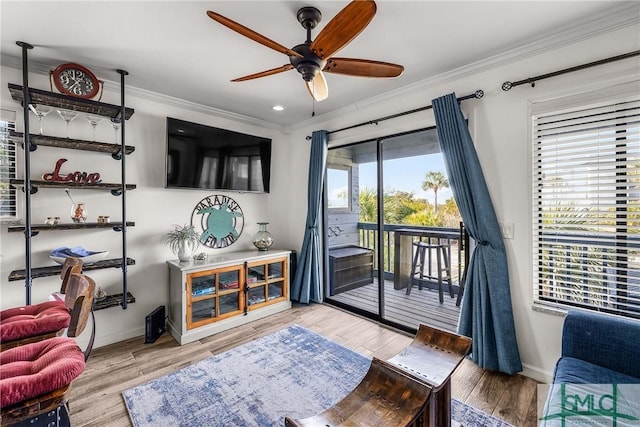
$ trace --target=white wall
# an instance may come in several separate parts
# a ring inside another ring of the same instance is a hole
[[[244,229],[239,240],[228,248],[214,250],[203,247],[199,250],[218,254],[227,251],[253,249],[251,238],[258,229],[257,222],[281,222],[279,214],[269,209],[269,195],[230,192],[164,189],[164,164],[167,116],[204,124],[272,138],[272,195],[286,191],[287,142],[280,129],[271,124],[206,108],[163,96],[129,88],[126,93],[126,106],[136,109],[134,115],[126,123],[126,143],[135,146],[135,152],[126,158],[127,182],[138,185],[136,189],[127,193],[127,219],[136,222],[135,227],[128,228],[128,256],[136,260],[136,265],[128,267],[128,288],[137,300],[126,309],[112,308],[96,312],[97,326],[96,347],[143,335],[145,315],[161,304],[168,305],[168,273],[165,261],[176,257],[161,242],[161,236],[174,224],[190,223],[193,207],[204,197],[213,194],[226,194],[238,202],[244,212]],[[110,250],[110,257],[121,257],[121,234],[107,229],[98,230],[42,232],[32,239],[33,267],[52,265],[48,255],[54,247],[79,245],[91,250]],[[100,173],[104,182],[120,182],[120,166],[107,154],[40,147],[31,156],[32,179],[52,170],[56,160],[63,157],[68,159],[61,172],[83,171]],[[2,308],[23,305],[25,301],[24,281],[7,281],[10,271],[24,268],[24,239],[22,233],[7,233],[5,223],[0,232],[0,284]],[[57,216],[69,223],[70,203],[63,190],[41,189],[32,198],[33,222],[43,223],[45,217]],[[120,198],[112,196],[108,191],[72,190],[71,194],[76,201],[85,201],[91,222],[99,215],[110,215],[114,221],[121,219]],[[6,87],[8,82],[22,84],[21,71],[2,67],[0,99],[2,109],[17,110],[18,130],[22,130],[22,108],[12,100]],[[110,294],[122,292],[122,275],[119,269],[90,271],[90,276]],[[59,290],[59,277],[33,279],[32,302],[42,302],[53,291]],[[80,114],[70,125],[70,137],[91,140],[93,136],[88,121]],[[43,121],[45,134],[66,136],[64,121],[53,111]],[[114,131],[106,119],[97,126],[97,141],[114,143]],[[120,105],[119,85],[107,85],[103,101]],[[46,76],[30,72],[30,87],[45,89],[49,88]],[[278,247],[293,243],[280,238],[285,232],[279,231],[275,234]],[[37,132],[37,120],[31,115],[31,132]],[[114,71],[113,81],[120,78]]]
[[[163,189],[163,164],[166,116],[272,137],[274,141],[271,193],[267,195],[227,193],[239,202],[244,212],[246,228],[240,240],[227,250],[250,248],[250,236],[257,230],[256,221],[267,221],[279,247],[300,250],[305,224],[309,142],[304,138],[317,128],[331,130],[429,104],[433,98],[455,91],[460,97],[481,88],[486,92],[483,99],[462,102],[463,111],[469,116],[471,129],[499,221],[515,223],[515,238],[505,241],[509,262],[512,298],[519,346],[526,374],[548,382],[559,354],[562,317],[532,310],[530,163],[527,108],[529,102],[585,91],[637,78],[640,73],[637,57],[539,82],[535,88],[521,86],[504,93],[500,88],[503,81],[521,79],[639,49],[640,27],[636,24],[552,50],[538,51],[537,55],[515,60],[516,55],[494,58],[491,66],[476,64],[424,82],[393,94],[359,103],[347,109],[315,118],[284,132],[263,123],[251,124],[245,119],[135,90],[128,91],[127,105],[137,110],[127,125],[127,142],[137,149],[127,160],[129,181],[139,187],[128,194],[129,218],[137,223],[129,232],[129,255],[138,262],[129,269],[129,287],[138,300],[125,311],[115,308],[98,312],[98,346],[143,334],[144,315],[168,300],[167,269],[164,262],[173,255],[160,242],[160,237],[171,224],[188,222],[194,205],[210,192]],[[110,231],[72,232],[43,233],[34,239],[34,265],[46,265],[48,252],[56,246],[80,244],[91,249],[107,249],[118,255],[119,235]],[[4,227],[0,234],[2,252],[0,282],[3,308],[24,304],[23,282],[7,282],[8,271],[23,267],[23,239],[19,233],[7,234]],[[51,170],[56,159],[63,155],[76,167],[104,173],[105,178],[116,179],[114,162],[99,155],[41,148],[34,155],[33,176]],[[434,125],[433,114],[428,111],[333,135],[332,145]],[[34,198],[34,219],[57,215],[66,218],[69,205],[63,192],[43,189]],[[91,215],[108,214],[117,219],[119,204],[107,194],[74,191],[74,196],[86,200]],[[120,285],[119,272],[115,270],[91,273],[97,282],[116,293]],[[34,280],[33,301],[42,300],[59,285],[56,278]],[[91,138],[90,127],[81,117],[72,123],[72,136]],[[20,83],[20,71],[3,68],[0,87],[6,88],[7,82]],[[64,136],[63,121],[54,116],[46,118],[45,127]],[[19,109],[3,88],[0,92],[1,107]],[[112,131],[104,122],[99,129],[99,140],[112,141]],[[48,88],[44,75],[31,82],[32,87]],[[104,101],[118,103],[117,92],[112,92]]]
[[[532,243],[530,172],[530,153],[528,103],[586,91],[640,78],[640,63],[637,57],[577,72],[538,82],[535,88],[525,85],[514,88],[507,92],[501,90],[502,83],[507,80],[515,81],[636,50],[640,47],[640,27],[635,25],[516,61],[506,61],[499,67],[479,72],[473,70],[474,66],[452,72],[450,76],[441,76],[389,96],[373,99],[335,113],[292,131],[292,146],[308,157],[304,137],[316,129],[332,130],[430,104],[433,98],[453,92],[462,97],[480,88],[486,92],[483,99],[463,101],[462,108],[470,122],[470,127],[499,221],[515,223],[515,239],[505,241],[509,265],[512,298],[518,342],[526,374],[539,380],[550,381],[553,369],[560,354],[562,316],[533,310]],[[428,126],[435,125],[432,111],[428,111],[332,135],[329,142],[331,146]],[[306,193],[306,180],[293,180],[292,194],[301,195]],[[303,227],[304,216],[300,215],[295,218],[296,230]]]

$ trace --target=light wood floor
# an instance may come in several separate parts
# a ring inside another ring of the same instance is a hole
[[[295,323],[304,326],[365,355],[388,359],[410,344],[412,337],[326,305],[305,306],[297,305],[292,309],[180,347],[169,334],[165,334],[154,344],[144,344],[143,336],[94,350],[88,362],[85,372],[74,382],[70,402],[71,421],[73,426],[131,426],[121,393],[127,389],[162,376],[208,357]],[[519,375],[512,376],[484,371],[466,359],[453,376],[452,394],[456,398],[519,427],[536,426],[536,381]]]

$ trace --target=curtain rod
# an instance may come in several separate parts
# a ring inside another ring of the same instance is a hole
[[[529,83],[534,88],[536,81],[580,70],[587,68],[612,62],[640,55],[640,50],[632,52],[588,63],[541,75],[514,82],[506,81],[502,84],[502,91],[508,91],[513,87]]]
[[[431,104],[420,108],[419,108],[402,112],[372,120],[365,122],[360,123],[343,128],[327,132],[328,135],[339,132],[367,125],[375,124],[376,126],[379,122],[383,121],[427,110],[434,108]],[[481,90],[477,90],[472,94],[464,96],[457,98],[458,102],[465,100],[474,98],[479,99],[484,96],[484,92]],[[306,139],[310,140],[312,136],[307,136]]]

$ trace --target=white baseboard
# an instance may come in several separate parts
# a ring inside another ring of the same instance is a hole
[[[526,364],[523,364],[523,371],[521,374],[537,381],[544,383],[551,383],[553,379],[553,373],[548,371],[543,370],[538,367]]]
[[[96,337],[93,348],[97,348],[116,343],[127,340],[133,338],[140,337],[141,340],[144,341],[144,337],[145,331],[143,327],[125,331],[121,331],[117,333]]]

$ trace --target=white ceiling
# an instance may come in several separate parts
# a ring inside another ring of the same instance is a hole
[[[1,32],[1,52],[3,61],[19,64],[20,49],[14,42],[21,39],[36,46],[28,55],[33,64],[51,68],[63,62],[76,62],[88,67],[101,79],[119,81],[114,69],[123,68],[129,72],[127,85],[283,125],[291,125],[310,118],[312,101],[300,76],[295,70],[246,82],[232,83],[231,79],[288,64],[288,57],[242,36],[211,20],[205,12],[212,10],[240,23],[287,47],[292,47],[305,41],[305,31],[296,20],[296,11],[302,6],[314,6],[321,10],[323,18],[312,38],[346,5],[347,1],[321,1],[317,0],[269,1],[14,1],[0,0]],[[413,1],[379,0],[375,18],[361,34],[335,56],[368,59],[397,63],[405,66],[405,72],[396,79],[373,79],[326,74],[330,98],[314,106],[317,114],[326,113],[349,105],[441,74],[575,28],[597,23],[600,18],[633,5],[640,10],[640,2],[587,1]],[[285,112],[274,112],[271,108],[275,103],[285,106]],[[530,76],[504,76],[516,79]]]

